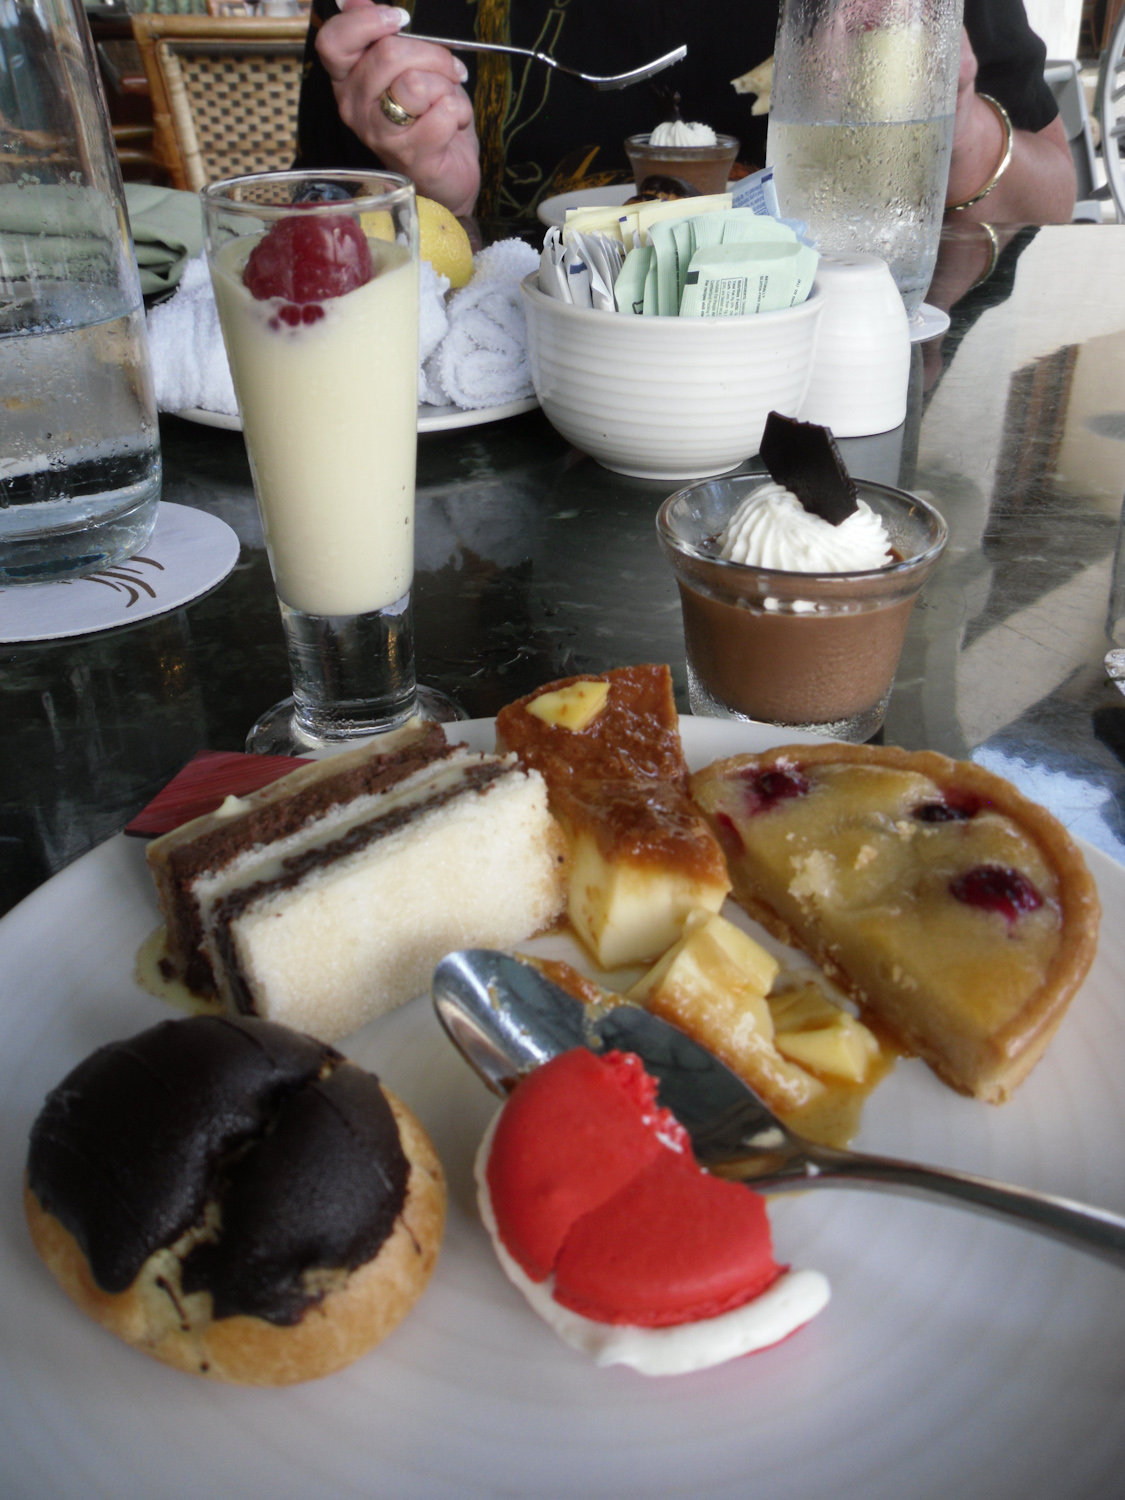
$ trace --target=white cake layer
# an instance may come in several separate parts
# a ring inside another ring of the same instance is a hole
[[[370,817],[394,823],[405,810],[410,818],[360,850],[312,869],[295,887],[258,894],[229,924],[236,976],[223,964],[212,895],[207,945],[227,1003],[235,1003],[235,984],[243,985],[257,1014],[331,1041],[428,989],[433,968],[448,951],[465,946],[509,947],[550,924],[563,906],[562,845],[557,826],[548,812],[543,779],[513,767],[477,791],[470,785],[436,808],[423,805],[461,783],[477,766],[496,759],[466,754],[415,775],[393,791],[335,811],[297,842],[300,851],[331,842]],[[242,887],[277,875],[292,839],[253,862],[243,861],[235,881]]]

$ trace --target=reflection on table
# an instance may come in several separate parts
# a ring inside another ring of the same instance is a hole
[[[1073,831],[1125,859],[1125,702],[1102,670],[1107,647],[1125,643],[1125,569],[1119,539],[1125,468],[1125,227],[1073,226],[998,232],[996,245],[969,226],[946,232],[934,297],[954,296],[952,327],[940,345],[915,349],[908,421],[893,433],[841,444],[855,474],[918,490],[935,501],[951,525],[951,544],[914,616],[884,732],[886,741],[978,759],[1050,806]],[[182,610],[130,628],[55,643],[0,649],[0,910],[117,829],[200,747],[239,749],[256,714],[285,692],[288,668],[241,436],[168,419],[163,424],[166,500],[202,508],[230,522],[241,540],[240,564],[220,588]],[[658,551],[652,518],[670,485],[616,477],[568,447],[538,412],[501,423],[425,437],[420,441],[415,599],[419,676],[453,695],[476,718],[553,677],[644,660],[669,661],[686,711],[683,637],[675,585]]]

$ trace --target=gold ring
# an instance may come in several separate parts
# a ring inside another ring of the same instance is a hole
[[[394,125],[404,127],[411,125],[418,117],[405,110],[394,98],[389,89],[382,93],[379,101],[381,110],[385,117]]]

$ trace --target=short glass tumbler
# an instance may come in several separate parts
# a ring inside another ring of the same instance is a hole
[[[896,561],[882,569],[841,574],[802,574],[721,560],[719,539],[735,510],[769,476],[744,474],[702,482],[679,491],[665,500],[657,515],[658,540],[675,573],[682,604],[691,708],[695,714],[781,725],[858,743],[869,739],[882,725],[912,607],[947,542],[947,527],[939,512],[916,495],[857,479],[858,494],[884,520]]]

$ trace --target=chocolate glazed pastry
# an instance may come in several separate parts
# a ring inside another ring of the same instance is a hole
[[[84,1061],[49,1095],[31,1133],[24,1204],[36,1250],[77,1305],[126,1341],[178,1368],[237,1383],[271,1385],[310,1379],[343,1367],[378,1342],[410,1309],[434,1269],[443,1226],[445,1193],[440,1165],[418,1121],[373,1077],[324,1044],[267,1021],[207,1016],[163,1023],[128,1041],[104,1046]]]

